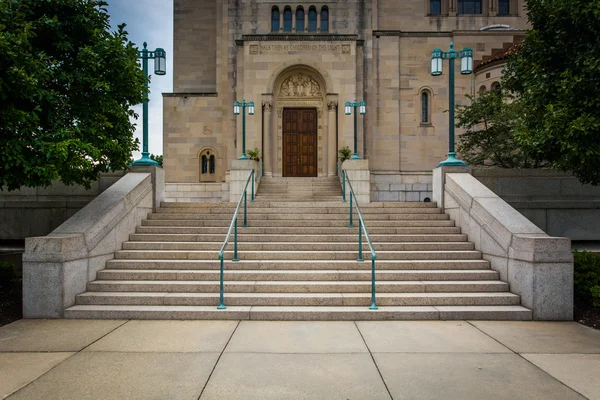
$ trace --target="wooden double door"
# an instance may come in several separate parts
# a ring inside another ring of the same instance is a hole
[[[283,113],[283,177],[317,177],[317,109],[300,109],[284,108]]]

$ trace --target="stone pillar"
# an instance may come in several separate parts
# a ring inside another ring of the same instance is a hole
[[[335,176],[337,172],[336,168],[337,166],[337,158],[336,137],[336,125],[337,105],[337,101],[333,100],[327,102],[328,112],[328,124],[327,147],[327,176]]]
[[[283,32],[284,26],[284,15],[285,9],[280,12],[280,20],[279,31],[282,32]]]
[[[433,170],[433,188],[432,201],[436,202],[438,207],[444,209],[444,197],[446,177],[446,173],[468,173],[470,174],[472,170],[472,166],[449,166],[447,167],[438,167]]]
[[[239,200],[242,193],[250,172],[254,168],[255,174],[258,173],[259,167],[259,162],[251,160],[233,160],[231,165],[230,178],[230,202],[237,203]],[[250,201],[251,191],[251,182],[247,188],[248,201]],[[258,189],[259,182],[255,182],[255,194]]]
[[[360,160],[347,160],[342,163],[342,170],[346,170],[347,177],[350,181],[355,194],[359,203],[362,204],[370,203],[370,178],[369,161],[362,159]],[[346,185],[346,198],[348,201],[350,192],[349,185]]]
[[[292,32],[296,32],[296,14],[295,10],[292,10]]]
[[[165,172],[162,167],[148,166],[130,166],[130,171],[138,173],[150,173],[153,189],[153,209],[154,211],[161,206],[161,202],[164,201],[165,183]]]
[[[264,161],[264,175],[269,177],[273,176],[273,172],[272,151],[274,137],[273,130],[272,103],[270,100],[263,103],[264,121],[264,147],[262,152],[262,156]]]

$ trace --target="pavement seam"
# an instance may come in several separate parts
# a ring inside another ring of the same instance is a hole
[[[200,393],[197,400],[200,400],[217,366],[220,361],[221,358],[229,344],[233,336],[237,330],[242,320],[238,320],[236,327],[235,327],[218,357]]]
[[[374,364],[385,388],[389,395],[391,400],[393,400],[393,397],[381,372],[371,351],[361,331],[356,322],[357,321],[353,321],[354,324],[365,345]]]
[[[36,378],[14,391],[3,397],[6,398],[13,396],[13,395],[31,385],[54,369],[58,367],[72,358],[81,352],[92,344],[103,338],[117,329],[131,321],[126,319],[122,324],[120,324],[102,336],[86,346],[81,349],[77,351],[73,351],[69,352],[68,351],[56,352],[25,352],[28,353],[71,353],[73,354],[62,361],[46,371]],[[20,352],[14,352],[17,353],[22,353]]]
[[[580,395],[584,399],[590,400],[585,396],[581,393],[573,388],[552,375],[523,356],[498,340],[487,333],[469,321],[464,321],[487,336],[498,343],[510,350],[514,354],[532,366],[567,388]],[[572,353],[560,353],[568,355]],[[523,353],[526,354],[534,354],[532,353]],[[543,353],[534,353],[537,354],[545,354]]]

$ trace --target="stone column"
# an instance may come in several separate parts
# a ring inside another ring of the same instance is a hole
[[[295,10],[292,10],[292,32],[296,32],[296,14]]]
[[[264,176],[272,177],[273,173],[272,153],[271,149],[273,146],[273,126],[272,109],[272,105],[271,101],[266,101],[263,103],[264,121],[264,147],[262,152],[262,156],[264,160]]]
[[[347,160],[343,162],[342,169],[346,170],[347,176],[350,181],[358,202],[361,204],[370,203],[370,179],[369,160],[362,160]],[[350,192],[349,185],[346,185],[346,199],[349,199],[349,194]]]
[[[317,9],[317,27],[316,25],[317,32],[320,32],[321,28],[321,23],[320,10]]]
[[[230,180],[230,202],[237,203],[239,200],[242,193],[250,172],[253,168],[256,174],[259,169],[259,164],[257,161],[249,160],[233,160],[231,165]],[[250,183],[247,190],[248,202],[250,201],[251,195],[251,183]],[[255,182],[255,194],[258,189],[258,182]]]
[[[280,12],[280,23],[279,27],[280,27],[279,31],[282,32],[283,32],[284,26],[284,15],[285,9]]]
[[[327,104],[328,110],[328,131],[326,147],[327,151],[327,176],[335,176],[337,172],[337,158],[336,137],[336,125],[337,105],[337,101],[333,100],[329,100]]]

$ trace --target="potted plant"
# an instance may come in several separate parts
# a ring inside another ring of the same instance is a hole
[[[251,159],[249,160],[260,161],[260,150],[257,148],[256,148],[252,150],[247,150],[246,155]]]
[[[338,151],[339,161],[342,163],[350,158],[351,154],[352,153],[350,148],[347,146],[346,146],[339,150]]]

